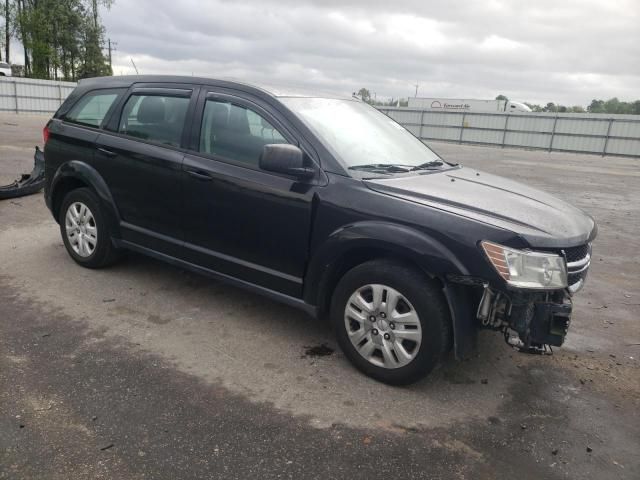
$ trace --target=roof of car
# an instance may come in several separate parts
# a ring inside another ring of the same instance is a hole
[[[130,75],[126,76],[97,77],[80,80],[80,85],[87,87],[100,85],[106,87],[114,87],[129,86],[135,83],[174,83],[208,85],[232,88],[239,88],[246,91],[257,90],[274,97],[296,97],[321,98],[354,99],[347,95],[341,95],[330,92],[316,90],[312,90],[302,87],[282,85],[271,85],[256,83],[252,83],[241,80],[228,78],[214,78],[187,76],[149,75]]]

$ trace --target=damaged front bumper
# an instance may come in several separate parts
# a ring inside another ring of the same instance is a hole
[[[522,352],[531,353],[546,353],[551,346],[559,346],[563,344],[570,325],[572,310],[572,303],[570,293],[564,290],[536,292],[516,291],[502,292],[485,285],[476,316],[482,327],[502,331],[508,344]]]
[[[0,186],[0,199],[7,199],[19,197],[36,193],[40,191],[44,186],[45,180],[45,162],[43,152],[36,146],[34,158],[34,167],[31,173],[21,175],[21,177],[10,184],[4,186]]]
[[[451,311],[454,334],[454,350],[456,358],[461,360],[471,358],[477,354],[477,333],[479,329],[488,329],[501,332],[506,342],[519,351],[527,353],[549,353],[552,346],[562,346],[571,322],[572,308],[571,293],[569,289],[557,290],[527,290],[500,288],[478,277],[449,275],[444,284],[444,291]]]

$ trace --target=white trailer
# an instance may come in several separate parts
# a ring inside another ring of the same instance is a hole
[[[531,112],[532,110],[523,103],[511,101],[499,100],[461,99],[442,98],[410,97],[408,100],[408,107],[422,110],[445,111],[456,112],[454,111],[469,112]]]

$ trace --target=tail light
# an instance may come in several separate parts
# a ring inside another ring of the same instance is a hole
[[[50,136],[50,132],[47,125],[43,129],[43,138],[45,146],[47,142],[48,141]]]

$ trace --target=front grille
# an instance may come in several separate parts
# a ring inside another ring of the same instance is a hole
[[[568,279],[568,283],[569,289],[572,293],[577,291],[582,288],[587,275],[590,264],[591,256],[591,243],[580,246],[563,249],[563,251],[567,261]]]
[[[589,243],[581,246],[568,248],[564,249],[564,252],[568,263],[576,262],[586,257],[590,252],[591,247]]]

